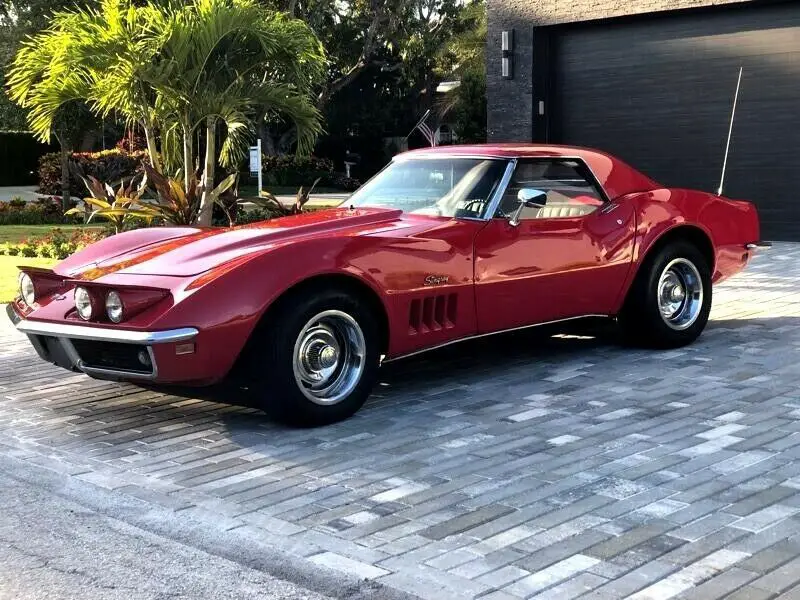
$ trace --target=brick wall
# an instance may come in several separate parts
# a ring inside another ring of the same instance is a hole
[[[487,47],[488,136],[492,141],[530,141],[532,133],[533,97],[532,67],[533,53],[533,27],[541,25],[550,25],[615,17],[661,11],[737,3],[756,0],[487,0],[489,25]],[[500,74],[501,64],[500,38],[502,30],[514,28],[514,80],[503,80]]]

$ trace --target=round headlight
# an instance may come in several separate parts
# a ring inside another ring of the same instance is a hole
[[[107,316],[112,322],[117,323],[122,322],[124,307],[119,293],[115,291],[110,291],[107,296],[105,305]]]
[[[19,277],[19,291],[20,295],[27,306],[32,307],[36,299],[35,288],[32,278],[28,274],[23,272]]]
[[[93,307],[91,297],[88,291],[82,287],[77,287],[74,292],[75,306],[79,316],[84,320],[90,320],[93,315]]]

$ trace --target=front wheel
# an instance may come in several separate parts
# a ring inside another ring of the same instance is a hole
[[[357,298],[344,292],[329,290],[304,298],[296,297],[294,302],[284,302],[267,316],[268,320],[250,349],[249,363],[250,379],[256,383],[264,410],[279,420],[298,426],[315,426],[333,423],[349,417],[359,410],[369,396],[377,376],[379,358],[378,329],[375,317],[366,305]]]
[[[712,302],[712,291],[710,267],[701,252],[693,245],[684,241],[676,241],[665,246],[644,263],[630,291],[620,318],[620,323],[627,339],[635,344],[659,348],[674,348],[686,345],[696,340],[707,324]]]

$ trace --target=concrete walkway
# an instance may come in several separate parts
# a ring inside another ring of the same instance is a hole
[[[39,196],[37,192],[37,186],[0,186],[0,202],[7,202],[17,197],[20,197],[28,202],[35,201]]]

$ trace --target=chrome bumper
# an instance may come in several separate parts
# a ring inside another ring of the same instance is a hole
[[[24,319],[19,315],[12,304],[7,304],[7,314],[18,331],[26,334],[40,357],[59,366],[75,371],[81,371],[93,377],[104,379],[137,379],[154,380],[159,374],[152,346],[160,344],[187,341],[196,337],[199,333],[197,329],[189,328],[147,332],[106,328],[69,324],[32,321]],[[72,340],[91,341],[116,344],[131,344],[143,347],[149,357],[152,369],[148,372],[94,366],[85,363]]]
[[[772,243],[767,241],[759,241],[746,244],[745,247],[747,250],[764,249],[768,249],[772,247]]]

